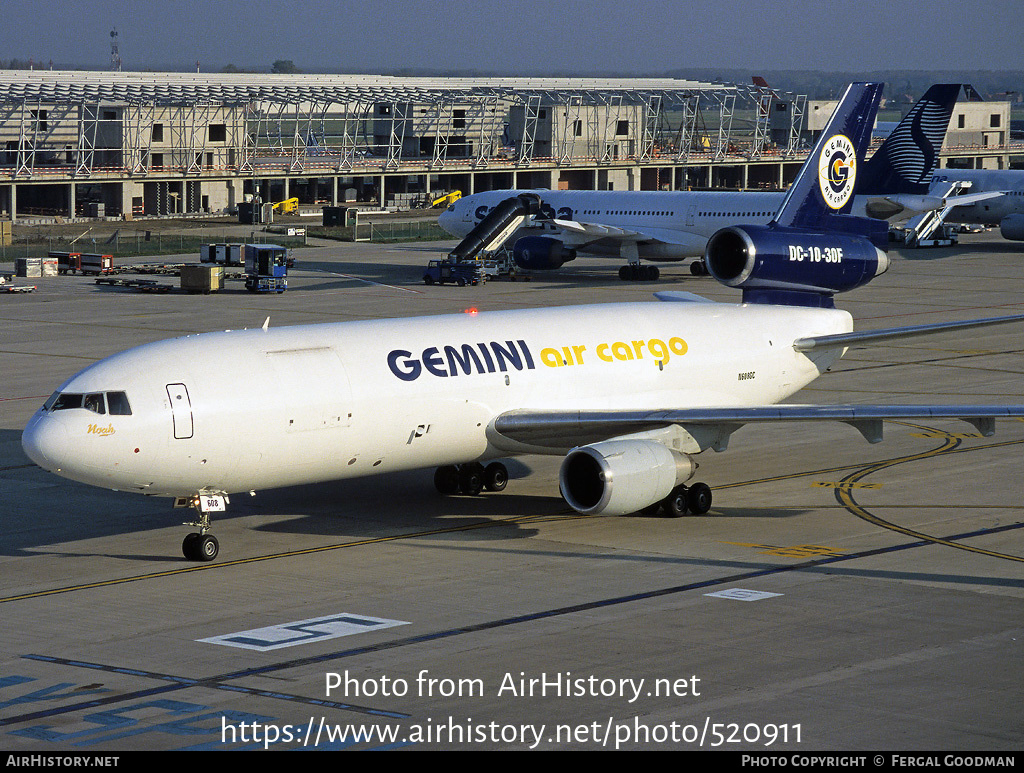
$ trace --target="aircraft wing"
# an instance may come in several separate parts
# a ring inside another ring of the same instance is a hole
[[[915,213],[921,213],[940,210],[950,207],[966,206],[1005,195],[1005,191],[985,191],[981,192],[946,196],[927,194],[909,194],[901,193],[883,196],[867,196],[865,202],[865,211],[872,217],[883,219],[891,219],[901,215],[905,217]]]
[[[549,222],[561,229],[567,241],[576,240],[583,242],[590,242],[605,238],[614,238],[635,241],[643,239],[642,235],[637,231],[608,225],[559,219],[554,219]]]
[[[799,338],[792,344],[797,351],[806,352],[816,348],[845,347],[856,344],[865,344],[894,339],[941,333],[959,329],[979,327],[1024,321],[1024,314],[1007,316],[913,326],[852,332],[848,333]]]
[[[549,221],[560,229],[563,240],[566,244],[582,244],[604,239],[634,242],[654,242],[685,246],[689,246],[693,240],[693,234],[683,233],[670,229],[647,228],[641,229],[630,229],[597,223],[556,219]]]
[[[499,415],[491,426],[497,434],[515,441],[543,447],[567,448],[636,433],[677,427],[689,434],[689,442],[696,445],[690,452],[710,447],[723,451],[732,432],[749,423],[800,421],[839,421],[852,425],[871,443],[882,441],[882,422],[888,420],[961,419],[972,424],[985,436],[993,435],[995,418],[1024,417],[1024,405],[775,405],[763,406],[695,408],[671,408],[652,410],[583,410],[575,411],[515,410]],[[964,329],[1024,321],[1024,315],[1006,316],[799,338],[791,344],[798,351],[866,344]],[[664,301],[698,300],[660,292],[657,297]]]
[[[723,450],[730,434],[744,425],[752,423],[799,421],[840,421],[854,426],[871,443],[882,441],[882,422],[888,420],[960,419],[970,423],[986,436],[993,434],[995,418],[1024,417],[1024,405],[768,405],[764,406],[687,409],[547,411],[513,410],[500,415],[494,420],[493,429],[500,435],[515,441],[542,447],[565,448],[673,426],[681,427],[692,436],[710,439],[706,446]]]
[[[1006,195],[1009,191],[986,191],[974,193],[956,195],[944,198],[944,206],[967,206],[978,202],[995,198]]]

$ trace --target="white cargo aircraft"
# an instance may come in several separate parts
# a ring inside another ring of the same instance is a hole
[[[657,266],[640,264],[641,259],[658,262],[678,261],[703,255],[708,239],[721,228],[738,223],[767,224],[774,218],[785,192],[518,190],[496,190],[469,195],[458,200],[439,217],[439,225],[454,236],[466,237],[502,203],[522,196],[523,212],[514,235],[513,253],[516,264],[526,270],[553,270],[574,259],[577,252],[619,257],[629,261],[618,270],[621,280],[658,280],[660,272]],[[861,171],[852,210],[855,214],[887,219],[908,219],[915,214],[951,206],[954,199],[930,194],[929,182],[962,84],[934,84],[897,125]],[[967,204],[980,198],[971,193],[954,200]],[[690,264],[694,274],[704,273],[702,262]],[[494,223],[494,233],[509,236],[500,223]]]
[[[712,491],[705,483],[690,483],[700,451],[725,449],[731,433],[747,422],[837,420],[853,424],[870,441],[880,440],[883,419],[960,417],[991,435],[995,417],[1024,415],[1024,406],[824,406],[776,405],[825,372],[851,344],[1023,318],[1013,317],[853,333],[851,315],[833,307],[832,294],[858,287],[886,269],[886,224],[847,216],[857,171],[881,94],[881,84],[852,84],[771,225],[724,228],[707,245],[708,268],[717,279],[744,291],[741,306],[664,293],[660,303],[610,304],[419,318],[335,323],[202,334],[144,345],[96,362],[61,385],[27,424],[22,440],[25,453],[39,466],[71,479],[111,489],[173,497],[198,511],[197,531],[186,536],[181,549],[189,560],[213,560],[220,549],[210,530],[210,513],[223,510],[231,493],[436,466],[435,483],[441,492],[470,494],[505,488],[508,472],[499,459],[526,453],[564,454],[559,487],[568,504],[581,513],[623,514],[661,508],[671,515],[708,512]],[[265,394],[291,395],[273,411],[266,410]]]

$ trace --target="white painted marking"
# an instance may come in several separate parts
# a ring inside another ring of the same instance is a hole
[[[417,289],[392,285],[378,282],[342,273],[320,270],[317,272],[333,276],[340,277],[369,284],[369,285],[418,294],[423,292]]]
[[[201,642],[261,651],[269,651],[318,641],[322,641],[376,630],[409,624],[409,622],[370,617],[346,613],[332,615],[260,628],[197,640]]]
[[[727,590],[705,594],[707,596],[744,601],[757,601],[772,597],[784,595],[782,594],[738,588],[733,588]]]

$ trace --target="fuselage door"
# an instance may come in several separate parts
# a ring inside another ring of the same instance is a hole
[[[695,216],[697,205],[695,204],[690,204],[688,207],[685,224],[688,226],[691,226],[695,224]]]
[[[174,438],[179,439],[190,439],[193,435],[193,414],[187,390],[185,384],[168,384],[166,389],[170,401],[174,431]]]

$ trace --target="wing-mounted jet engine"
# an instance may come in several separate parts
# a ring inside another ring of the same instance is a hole
[[[538,236],[527,236],[517,239],[513,247],[513,257],[516,264],[521,268],[528,270],[552,270],[560,268],[563,264],[576,259],[576,251],[565,246],[563,242],[555,238]]]

